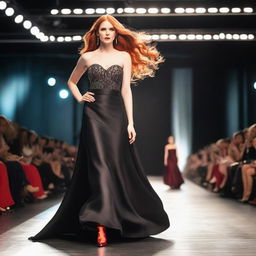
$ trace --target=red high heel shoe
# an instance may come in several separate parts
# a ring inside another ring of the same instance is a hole
[[[107,245],[107,239],[105,226],[99,224],[98,226],[97,224],[98,233],[97,242],[99,247],[102,247]]]

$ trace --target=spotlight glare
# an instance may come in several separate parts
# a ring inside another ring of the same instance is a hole
[[[23,19],[23,15],[18,15],[16,16],[14,21],[16,22],[14,23],[21,23],[22,22],[24,18]]]
[[[185,10],[184,8],[175,8],[175,13],[182,14],[186,11]]]
[[[106,13],[111,14],[115,13],[115,9],[113,8],[107,8],[106,11]]]
[[[187,8],[185,9],[186,13],[190,14],[195,12],[195,9],[193,8]]]
[[[233,36],[232,36],[234,40],[236,40],[240,39],[239,34],[233,34]]]
[[[253,12],[253,8],[249,7],[246,7],[242,10],[246,13],[252,13]]]
[[[206,9],[202,7],[198,7],[198,9],[197,7],[195,11],[197,11],[195,12],[201,14],[206,12]]]
[[[218,11],[218,9],[214,7],[210,7],[212,8],[208,8],[208,13],[217,13]]]
[[[167,14],[171,12],[170,8],[161,8],[161,12],[165,14]]]
[[[78,15],[83,13],[83,10],[79,8],[77,8],[73,10],[74,15],[75,14],[79,14]]]
[[[89,14],[94,14],[95,13],[95,9],[91,8],[87,8],[85,11],[86,14],[91,15]]]
[[[8,4],[4,1],[0,1],[0,10],[2,10],[6,9],[7,5]]]
[[[135,9],[130,7],[128,7],[124,9],[124,12],[129,13],[134,13],[135,11]]]
[[[59,96],[61,99],[65,99],[69,96],[69,92],[65,89],[61,89],[59,92]]]
[[[231,38],[232,40],[232,35],[230,34],[226,34],[226,39],[230,40]]]
[[[71,14],[71,9],[65,8],[63,9],[61,9],[61,13],[65,15]]]
[[[80,35],[75,35],[77,36],[73,36],[73,38],[71,38],[75,41],[79,41],[83,39],[82,38]]]
[[[197,34],[196,37],[197,40],[202,40],[203,38],[204,37],[200,34]]]
[[[225,34],[224,33],[220,33],[219,36],[220,39],[225,39]]]
[[[155,14],[159,12],[158,8],[149,8],[148,11],[148,13],[153,14]]]
[[[14,9],[10,7],[9,7],[5,10],[5,14],[8,16],[12,16],[14,13]]]
[[[50,13],[53,15],[56,15],[60,12],[56,9],[52,9]]]
[[[214,40],[219,40],[220,38],[220,36],[216,34],[214,34],[213,37]]]
[[[231,9],[232,13],[240,13],[241,12],[241,8],[233,8]]]
[[[32,25],[31,21],[27,20],[26,19],[23,23],[24,28],[26,29],[30,29],[32,26]]]
[[[178,37],[174,34],[170,34],[169,37],[170,40],[176,40],[177,38]]]
[[[253,86],[256,91],[256,83],[255,81]]]
[[[219,9],[219,12],[222,13],[228,13],[229,12],[229,8],[225,7],[223,7]]]
[[[106,10],[103,8],[96,8],[96,13],[99,14],[104,14]]]
[[[49,86],[54,86],[56,83],[56,79],[54,77],[50,77],[47,82]]]
[[[146,13],[146,9],[144,8],[137,8],[136,11],[136,13],[141,14],[142,14]]]
[[[241,40],[245,40],[249,38],[248,37],[247,34],[241,34],[240,37]]]
[[[48,36],[44,36],[39,39],[43,42],[45,42],[49,40],[49,37]]]

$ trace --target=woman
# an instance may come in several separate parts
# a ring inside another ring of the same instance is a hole
[[[154,75],[154,71],[163,60],[158,51],[140,38],[140,34],[128,30],[111,15],[104,15],[99,17],[84,37],[85,46],[81,51],[81,56],[68,81],[69,88],[78,102],[84,103],[82,124],[79,147],[73,176],[71,184],[57,213],[44,229],[30,240],[39,240],[60,235],[79,233],[84,236],[97,238],[98,246],[104,246],[113,237],[140,238],[159,233],[169,227],[169,220],[160,199],[153,189],[142,169],[134,143],[136,135],[133,120],[132,95],[130,85],[130,78],[133,81]],[[82,96],[78,89],[77,83],[86,70],[90,81],[89,91]]]
[[[183,178],[180,172],[179,168],[177,164],[176,146],[174,143],[174,138],[173,136],[169,136],[168,139],[168,144],[165,145],[164,152],[164,166],[167,166],[165,167],[164,178],[164,182],[165,184],[170,186],[173,189],[179,189],[180,187],[184,182]]]

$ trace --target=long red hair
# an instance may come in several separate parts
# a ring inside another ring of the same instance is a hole
[[[136,32],[124,27],[118,20],[111,15],[107,14],[99,17],[93,24],[89,31],[83,36],[84,46],[80,51],[80,54],[87,52],[96,50],[98,48],[96,40],[97,40],[97,33],[99,29],[100,25],[103,21],[109,21],[113,26],[116,32],[117,44],[113,43],[114,48],[121,51],[125,51],[129,53],[131,57],[132,65],[132,74],[131,81],[141,80],[147,77],[153,77],[155,74],[155,69],[157,71],[159,63],[165,62],[163,57],[162,57],[157,49],[155,44],[153,45],[151,40],[148,39],[148,35],[144,32]]]

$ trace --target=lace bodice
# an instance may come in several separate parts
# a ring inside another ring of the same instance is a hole
[[[117,65],[112,65],[108,68],[107,69],[103,68],[100,64],[92,64],[88,69],[88,77],[90,82],[89,89],[101,89],[106,88],[116,90],[121,90],[122,81],[123,77],[123,69],[121,66]]]

